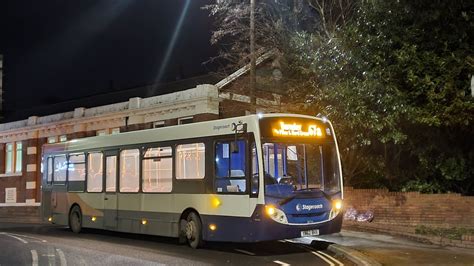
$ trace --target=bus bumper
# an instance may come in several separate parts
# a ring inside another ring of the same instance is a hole
[[[252,217],[207,216],[202,216],[203,230],[203,239],[207,241],[243,242],[257,242],[274,240],[298,238],[302,236],[302,232],[317,229],[319,230],[319,235],[323,235],[340,232],[342,224],[342,213],[340,213],[332,220],[316,224],[308,225],[303,224],[299,225],[288,225],[275,222],[264,213],[264,209],[262,205],[258,205]]]

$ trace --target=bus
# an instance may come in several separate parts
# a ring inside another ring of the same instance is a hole
[[[93,228],[124,232],[174,237],[194,248],[200,247],[205,241],[254,242],[295,238],[340,232],[342,222],[343,180],[339,153],[335,133],[331,122],[325,118],[292,114],[257,114],[246,116],[180,125],[71,140],[63,143],[45,144],[43,148],[42,209],[43,219],[51,223],[68,226],[77,234],[84,228]]]

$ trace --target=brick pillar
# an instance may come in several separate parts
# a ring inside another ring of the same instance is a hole
[[[6,173],[5,172],[5,150],[6,146],[5,143],[0,143],[0,174]]]
[[[38,138],[37,141],[37,162],[38,168],[36,174],[36,202],[41,202],[41,189],[42,175],[41,171],[42,155],[42,149],[43,145],[47,143],[47,138]]]
[[[23,145],[24,149],[23,153],[24,163],[24,174],[23,174],[25,182],[23,185],[25,190],[25,203],[36,203],[39,199],[39,193],[38,189],[40,186],[40,180],[38,177],[40,172],[39,153],[41,152],[38,145],[38,138],[33,134],[29,140],[23,141]]]

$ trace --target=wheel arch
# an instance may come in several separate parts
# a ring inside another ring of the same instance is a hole
[[[186,220],[187,216],[192,212],[193,212],[197,214],[202,224],[202,220],[201,215],[195,208],[189,207],[185,209],[181,214],[179,219],[179,223],[181,223],[181,220]]]

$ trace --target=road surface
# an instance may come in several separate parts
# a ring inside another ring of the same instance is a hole
[[[155,265],[159,264],[168,265],[332,265],[353,265],[351,262],[337,256],[326,249],[328,242],[315,242],[311,245],[290,240],[286,241],[276,241],[252,244],[218,243],[209,243],[202,249],[194,250],[185,245],[179,245],[176,239],[160,237],[120,233],[101,230],[85,229],[83,233],[75,234],[66,227],[43,224],[37,225],[24,225],[9,223],[0,223],[0,265],[58,265],[62,266],[69,265]]]

